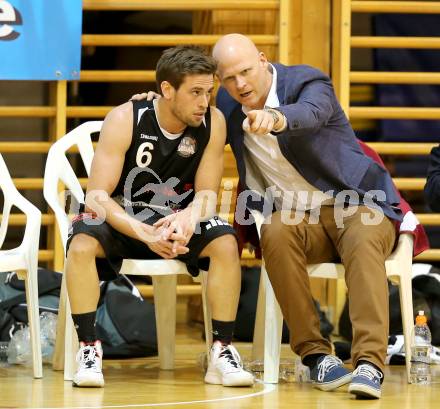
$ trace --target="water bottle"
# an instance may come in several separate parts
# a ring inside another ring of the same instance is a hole
[[[298,356],[295,360],[289,359],[281,359],[279,365],[279,382],[291,383],[292,382],[304,383],[310,381],[310,377],[309,368],[301,364],[301,360]],[[256,360],[252,361],[244,360],[244,369],[250,372],[254,375],[255,379],[262,381],[264,380],[264,364],[263,360]]]
[[[31,344],[29,326],[25,326],[21,329],[20,329],[14,333],[10,341],[8,351],[8,364],[22,364],[29,365],[32,363],[32,359]]]
[[[418,384],[430,384],[431,382],[430,360],[431,348],[431,334],[427,322],[427,318],[424,314],[424,311],[419,311],[413,331],[412,335],[411,352],[411,362],[410,375],[411,383]]]
[[[262,360],[256,360],[252,361],[246,362],[245,363],[244,369],[250,372],[255,376],[253,377],[257,380],[263,381],[264,377],[264,361]]]
[[[295,361],[291,359],[281,359],[279,365],[279,383],[283,382],[290,383],[295,381],[296,379],[296,361]]]
[[[0,368],[1,366],[5,366],[7,365],[8,353],[9,342],[0,341]]]
[[[40,331],[41,347],[43,362],[47,363],[51,363],[54,348],[55,344],[56,333],[57,315],[53,313],[49,312],[42,312],[40,315]]]
[[[295,381],[299,383],[306,383],[311,382],[310,373],[310,368],[301,363],[303,362],[302,361],[300,357],[297,357],[295,361]]]
[[[14,333],[9,344],[7,356],[7,362],[10,364],[21,364],[30,365],[32,362],[32,355],[30,333],[29,326],[26,325]],[[42,312],[40,315],[40,333],[41,349],[43,362],[51,362],[53,352],[55,343],[57,314],[49,312]]]

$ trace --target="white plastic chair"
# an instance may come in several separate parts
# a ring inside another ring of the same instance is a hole
[[[260,283],[254,335],[253,358],[260,359],[264,356],[264,383],[278,383],[280,354],[283,317],[265,268],[263,259],[261,268]],[[410,360],[411,354],[410,343],[413,324],[412,277],[413,235],[401,233],[395,250],[387,259],[385,264],[387,276],[393,284],[399,286],[400,300],[405,348],[405,353],[407,380],[410,384]],[[344,265],[335,263],[322,263],[307,266],[308,274],[312,277],[340,279],[344,277]],[[256,224],[259,237],[264,218],[259,211],[251,211]]]
[[[25,280],[27,308],[30,331],[33,365],[33,374],[35,378],[42,378],[42,361],[40,335],[39,308],[38,297],[38,257],[39,241],[41,222],[41,212],[31,203],[19,193],[12,180],[2,156],[0,154],[0,187],[3,193],[4,201],[0,230],[0,250],[3,244],[6,236],[11,208],[15,206],[26,215],[26,224],[23,239],[20,245],[16,248],[0,251],[0,272],[15,271],[20,279]]]
[[[65,208],[65,198],[60,195],[58,190],[60,182],[64,183],[66,188],[78,203],[84,203],[84,194],[77,177],[66,156],[66,152],[72,147],[77,146],[87,173],[89,175],[94,152],[90,134],[101,131],[102,121],[91,121],[80,125],[53,144],[49,150],[46,164],[44,180],[44,197],[55,214],[65,251],[70,220]],[[152,260],[140,260],[124,259],[120,273],[135,275],[152,275],[157,332],[159,359],[161,369],[174,369],[176,309],[176,297],[177,275],[182,274],[189,275],[185,264],[177,260],[156,259]],[[64,380],[72,380],[75,367],[75,353],[78,341],[73,326],[64,278],[60,303],[65,302],[65,315],[70,318],[65,320],[65,335]],[[211,317],[206,297],[207,272],[201,271],[202,296],[206,336],[206,347],[208,352],[212,342],[211,325]],[[60,311],[64,310],[60,304]]]

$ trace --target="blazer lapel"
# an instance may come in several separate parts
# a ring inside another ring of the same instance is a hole
[[[231,137],[229,141],[234,154],[236,160],[239,173],[239,176],[243,183],[245,183],[245,177],[246,173],[244,159],[243,155],[244,143],[244,132],[242,128],[242,124],[246,116],[241,110],[241,108],[237,108],[230,116],[228,120],[230,124],[228,128],[228,132]]]
[[[285,94],[284,89],[285,91],[286,75],[287,71],[285,69],[283,65],[277,64],[273,64],[277,72],[277,95],[281,106],[282,105],[286,104],[285,98]]]

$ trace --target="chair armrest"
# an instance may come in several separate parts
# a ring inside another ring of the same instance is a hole
[[[41,226],[41,211],[17,191],[15,191],[12,198],[12,204],[22,211],[26,216],[26,223],[25,230],[22,242],[19,247],[31,248],[34,246],[38,252],[40,230]]]
[[[261,239],[261,231],[262,223],[263,225],[265,219],[263,215],[260,211],[253,209],[249,209],[249,210],[251,214],[254,219],[256,226],[259,239]]]
[[[3,244],[7,233],[9,220],[10,212],[12,205],[12,203],[5,197],[0,225],[0,250]]]
[[[414,238],[411,233],[400,233],[398,241],[396,248],[393,253],[389,256],[387,260],[403,260],[407,261],[408,260],[412,261],[413,257],[413,248]]]

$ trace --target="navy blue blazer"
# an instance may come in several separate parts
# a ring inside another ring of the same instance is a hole
[[[330,79],[322,72],[312,67],[304,65],[288,66],[273,64],[277,71],[277,93],[280,103],[279,109],[287,119],[287,129],[277,135],[280,150],[285,157],[309,183],[324,192],[333,191],[333,196],[344,190],[353,190],[357,192],[362,203],[366,192],[372,190],[382,190],[386,196],[386,201],[373,200],[392,219],[402,221],[401,211],[397,207],[400,199],[394,187],[391,177],[387,171],[365,154],[359,145],[351,126],[337,99]],[[220,88],[217,98],[217,106],[224,114],[227,119],[228,141],[236,158],[241,187],[245,190],[246,170],[243,155],[244,138],[242,123],[245,117],[240,104],[233,100],[225,90]]]
[[[440,144],[439,146],[432,148],[430,156],[430,163],[429,165],[426,184],[424,188],[425,197],[429,206],[432,210],[436,212],[440,212]]]

